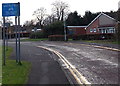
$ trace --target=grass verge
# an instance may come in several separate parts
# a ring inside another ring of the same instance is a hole
[[[16,64],[16,60],[10,60],[9,58],[11,54],[13,49],[10,47],[9,47],[7,52],[6,53],[6,65],[4,66],[2,66],[2,77],[3,75],[2,79],[2,83],[3,85],[8,84],[26,84],[26,82],[27,82],[30,69],[30,63],[28,62],[22,61],[22,65],[20,65]]]
[[[44,38],[36,39],[31,39],[27,38],[29,39],[21,39],[21,41],[41,41],[48,40],[48,38]]]
[[[6,62],[6,66],[3,66],[3,75],[2,84],[26,84],[28,79],[29,70],[30,68],[30,64],[26,62],[22,62],[23,65],[22,66],[18,65],[17,65],[15,60],[7,60]]]

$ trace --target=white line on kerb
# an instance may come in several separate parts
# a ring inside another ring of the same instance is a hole
[[[66,65],[66,69],[67,67],[68,69],[74,77],[79,85],[83,85],[82,84],[87,86],[91,86],[91,83],[89,82],[88,81],[75,67],[61,54],[58,52],[52,49],[46,47],[40,46],[37,47],[42,48],[55,53],[61,60],[61,62],[62,60],[65,65]]]

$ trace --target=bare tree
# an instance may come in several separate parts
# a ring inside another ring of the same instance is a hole
[[[28,32],[31,32],[34,26],[34,21],[32,20],[28,21],[26,21],[23,25],[24,29]]]
[[[64,18],[68,16],[67,15],[69,11],[69,7],[67,3],[60,1],[55,1],[53,4],[52,2],[53,8],[52,7],[53,15],[54,13],[57,18],[59,22],[59,20],[62,21],[63,21]]]
[[[52,23],[58,20],[54,17],[56,16],[52,14],[50,15],[49,15],[45,18],[44,23],[44,25],[47,25]]]
[[[5,23],[9,23],[11,26],[13,23],[12,18],[10,18],[6,17],[5,19]],[[1,18],[0,21],[0,26],[4,25],[3,24],[3,18]]]
[[[36,16],[36,17],[39,22],[41,29],[42,27],[42,23],[43,25],[44,18],[46,14],[46,9],[43,7],[40,8],[35,11],[34,11],[33,15]]]

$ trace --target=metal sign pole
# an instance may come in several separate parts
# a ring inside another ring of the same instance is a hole
[[[18,16],[18,27],[19,25],[18,32],[18,60],[19,60],[18,64],[21,65],[21,61],[20,54],[20,16]]]
[[[8,49],[8,26],[6,26],[6,52]]]
[[[2,3],[2,13],[4,25],[3,30],[3,51],[4,63],[3,63],[5,66],[5,17],[11,16],[15,16],[15,27],[16,35],[15,33],[16,43],[16,62],[18,63],[19,60],[20,62],[20,33],[19,36],[19,41],[18,38],[18,34],[17,21],[17,16],[20,16],[20,3],[19,2],[17,3]],[[19,24],[20,26],[20,19],[18,19]],[[19,42],[19,47],[18,44],[18,40]],[[19,55],[19,59],[18,57]],[[20,32],[20,31],[19,30],[19,32]],[[19,49],[18,50],[18,48],[19,48]]]
[[[6,61],[5,48],[5,17],[3,17],[3,49],[2,47],[3,53],[2,52],[3,59],[3,65],[6,65]]]
[[[17,36],[18,36],[17,31],[17,17],[15,15],[15,27],[16,35],[15,33],[16,43],[16,62],[18,62],[18,50],[17,41],[18,43]]]

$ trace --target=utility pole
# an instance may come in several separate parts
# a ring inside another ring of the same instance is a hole
[[[67,41],[66,29],[66,20],[64,20],[64,40]]]

